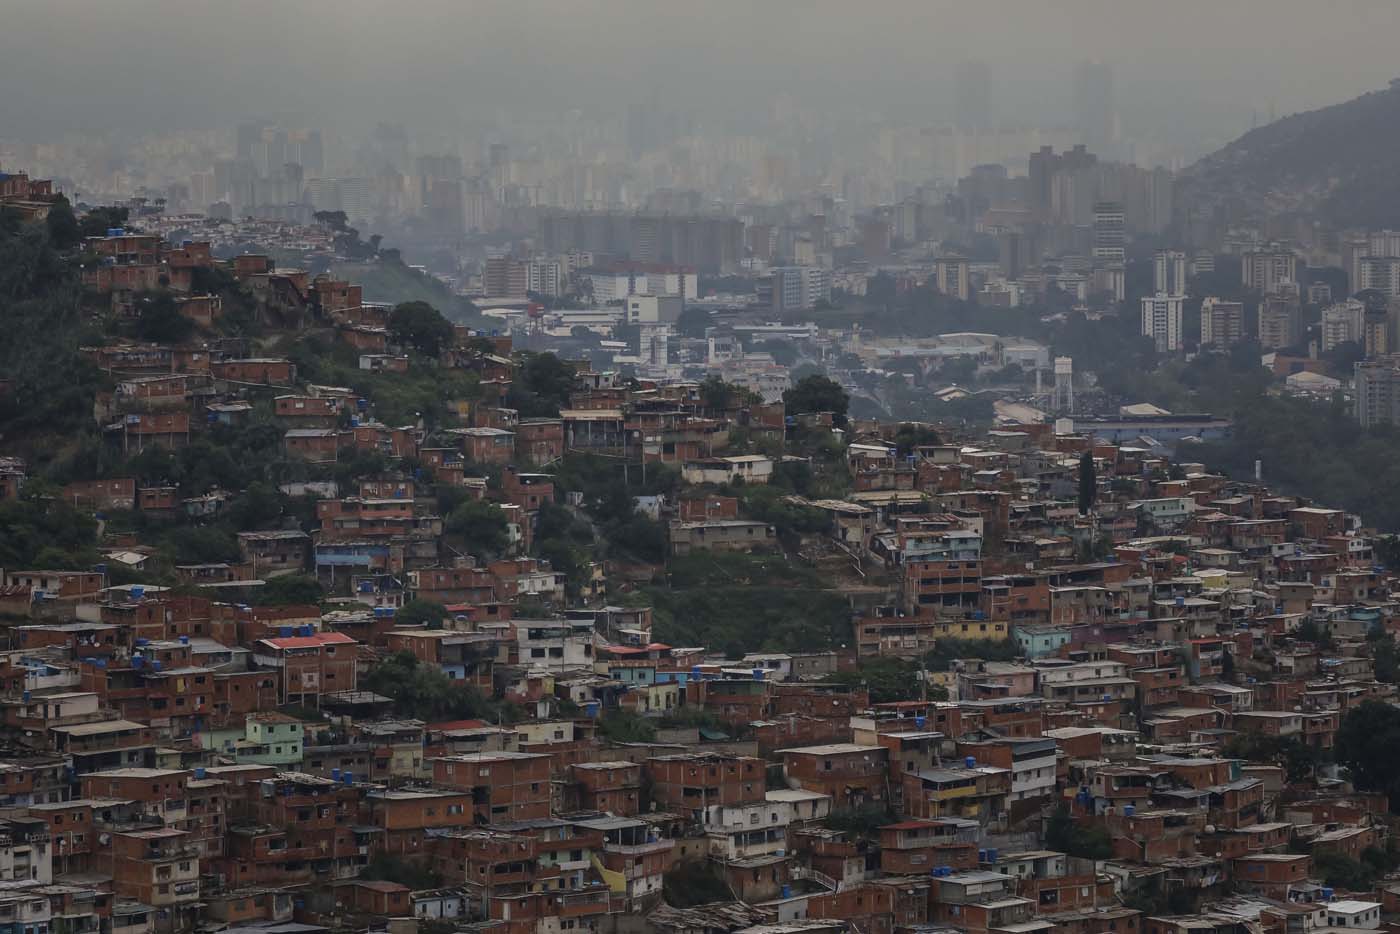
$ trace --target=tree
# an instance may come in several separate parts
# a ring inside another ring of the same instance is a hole
[[[784,392],[783,401],[789,413],[810,413],[831,412],[834,417],[833,421],[838,425],[844,425],[849,405],[849,396],[839,384],[823,375],[813,374],[802,378],[796,385]]]
[[[497,505],[481,500],[468,500],[457,507],[450,513],[445,523],[445,532],[460,540],[468,551],[476,555],[493,555],[501,553],[509,544],[509,524],[504,512]]]
[[[1047,821],[1045,833],[1045,847],[1076,857],[1099,860],[1112,858],[1113,853],[1111,839],[1106,829],[1102,826],[1077,823],[1070,814],[1068,806],[1061,803]]]
[[[432,306],[422,301],[413,301],[398,304],[389,315],[388,328],[390,338],[399,345],[411,347],[419,353],[431,357],[436,357],[451,344],[454,334],[453,326]]]
[[[45,221],[51,243],[57,250],[68,250],[80,244],[82,239],[82,230],[68,200],[60,195],[58,200],[52,204]]]
[[[318,581],[313,577],[302,575],[284,575],[268,579],[262,588],[257,591],[256,602],[261,605],[316,605],[322,600],[324,593]]]
[[[407,602],[395,612],[395,625],[403,627],[424,626],[429,629],[440,629],[448,614],[444,605],[433,601],[417,599]]]
[[[711,324],[711,314],[706,310],[698,306],[689,306],[682,311],[677,320],[675,326],[679,334],[685,337],[700,339],[706,337],[706,330]]]
[[[313,216],[317,222],[337,232],[344,232],[348,226],[348,218],[345,211],[316,211]]]
[[[1390,796],[1392,812],[1400,798],[1400,709],[1380,701],[1368,700],[1346,713],[1336,734],[1335,751],[1337,761],[1349,769],[1353,783],[1360,790],[1383,792]]]
[[[557,417],[561,408],[567,408],[574,385],[574,371],[552,353],[526,353],[523,358],[510,388],[509,401],[511,407],[517,409],[521,417]]]
[[[188,338],[195,329],[194,322],[182,315],[171,293],[164,290],[140,293],[135,300],[138,317],[133,330],[136,337],[158,343],[179,343]]]
[[[830,676],[827,680],[834,683],[866,686],[872,703],[885,703],[920,699],[922,684],[921,670],[911,663],[895,657],[877,656],[863,661],[855,671],[839,672]]]
[[[761,402],[761,397],[746,388],[726,382],[717,375],[710,375],[699,385],[699,394],[707,409],[721,411],[737,406]]]
[[[125,227],[130,211],[124,207],[95,207],[88,210],[79,220],[80,232],[83,237],[104,237],[109,229]]]
[[[1081,456],[1079,467],[1078,507],[1081,515],[1087,515],[1093,511],[1097,496],[1097,484],[1096,467],[1092,450],[1085,450]]]

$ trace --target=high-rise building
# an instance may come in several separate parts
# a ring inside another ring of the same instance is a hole
[[[1075,124],[1081,134],[1082,141],[1093,151],[1101,154],[1107,151],[1115,136],[1114,129],[1115,119],[1114,106],[1113,74],[1111,65],[1100,62],[1085,62],[1076,67],[1074,74],[1073,96]]]
[[[966,302],[970,297],[969,264],[966,258],[959,256],[945,256],[935,260],[936,289],[942,293]]]
[[[988,129],[993,125],[992,102],[992,81],[991,70],[987,63],[978,61],[967,61],[957,66],[954,78],[955,108],[955,121],[958,128],[965,131],[971,131]]]
[[[998,234],[999,256],[999,270],[1006,279],[1018,279],[1028,265],[1027,235],[1017,230],[1004,230]]]
[[[1367,428],[1380,425],[1400,425],[1400,361],[1394,355],[1357,362],[1354,366],[1355,416],[1360,425]]]
[[[1298,342],[1301,332],[1301,308],[1296,292],[1286,291],[1280,294],[1269,295],[1260,303],[1258,325],[1258,337],[1261,347],[1266,351],[1277,350],[1293,346]]]
[[[483,292],[488,298],[525,298],[529,289],[528,264],[506,256],[488,257],[485,261],[483,273]]]
[[[1246,252],[1242,255],[1241,266],[1242,283],[1245,287],[1256,290],[1266,295],[1279,291],[1283,284],[1296,282],[1296,254],[1291,250],[1275,246],[1264,249]]]
[[[1200,342],[1202,348],[1211,347],[1225,348],[1243,339],[1244,323],[1243,303],[1223,300],[1215,297],[1207,297],[1202,302],[1200,315],[1201,337]]]
[[[787,266],[771,269],[771,285],[772,289],[771,310],[778,312],[811,308],[819,301],[829,301],[831,290],[831,273],[820,267]]]
[[[1360,343],[1363,337],[1364,322],[1366,309],[1363,303],[1354,299],[1329,306],[1323,310],[1321,318],[1321,345],[1323,351],[1332,351],[1341,343],[1354,342]]]
[[[1187,258],[1185,253],[1171,250],[1158,250],[1154,257],[1154,291],[1174,295],[1186,295],[1187,267]]]
[[[1121,203],[1105,201],[1095,203],[1093,209],[1093,256],[1096,261],[1104,263],[1123,263],[1125,259],[1126,233],[1124,209]]]
[[[1142,301],[1142,321],[1141,334],[1152,338],[1158,352],[1175,352],[1181,348],[1182,323],[1184,298],[1180,296],[1171,296],[1160,292],[1153,296],[1143,296]]]

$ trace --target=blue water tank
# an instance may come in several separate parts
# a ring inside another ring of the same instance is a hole
[[[781,888],[781,896],[784,900],[792,897],[792,890],[790,885],[783,885]]]
[[[154,671],[160,671],[162,666],[161,662],[158,660],[152,660],[152,667]]]
[[[284,638],[292,637],[292,626],[278,626],[279,637]]]
[[[986,849],[980,849],[978,852],[978,859],[979,863],[984,863],[988,862],[987,858],[988,852]]]
[[[988,862],[994,864],[997,862],[998,854],[998,850],[995,848],[988,848]]]
[[[591,718],[595,718],[599,716],[600,708],[600,703],[597,701],[590,701],[586,703],[585,708],[586,715]]]
[[[694,680],[700,680],[702,676],[702,670],[700,666],[692,666],[690,673],[690,677]]]
[[[130,588],[130,595],[132,599],[142,599],[144,596],[144,585],[132,585]]]
[[[976,762],[975,757],[967,756],[964,760],[965,768],[972,769],[976,767]]]
[[[147,645],[149,640],[142,638],[138,638],[134,640],[135,646],[140,647]]]
[[[1323,887],[1321,891],[1323,900],[1330,901],[1334,898],[1334,889],[1330,887]]]
[[[206,771],[204,767],[196,767],[194,771],[195,773],[195,777],[197,780],[201,780],[205,779],[206,775]]]
[[[137,654],[132,657],[132,669],[140,669],[143,667],[145,660],[142,655]]]
[[[921,730],[925,728],[926,724],[926,718],[922,716],[915,717],[915,722],[916,728]]]
[[[23,692],[22,697],[23,701],[27,703],[31,700],[31,692],[27,690]]]
[[[356,406],[361,411],[366,411],[369,407],[369,401],[365,398],[358,398],[356,401]]]
[[[1135,805],[1128,804],[1123,806],[1123,812],[1124,816],[1130,817],[1134,815],[1135,811]]]
[[[181,635],[179,638],[179,642],[183,645],[189,645],[190,641],[189,637],[185,635]]]
[[[333,768],[331,771],[331,780],[337,783],[341,781],[341,769],[337,768]]]
[[[343,780],[345,785],[353,785],[354,781],[352,772],[348,771],[343,773]]]
[[[764,678],[764,669],[760,668],[754,668],[752,671],[753,680],[758,681],[762,681]]]

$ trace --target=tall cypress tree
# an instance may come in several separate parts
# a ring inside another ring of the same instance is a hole
[[[1081,456],[1079,470],[1078,508],[1081,514],[1087,514],[1091,512],[1095,504],[1097,493],[1097,485],[1096,468],[1091,450],[1086,450]]]

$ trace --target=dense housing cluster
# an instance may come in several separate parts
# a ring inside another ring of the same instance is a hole
[[[86,307],[109,326],[72,349],[94,375],[92,452],[40,471],[0,438],[0,501],[12,563],[0,573],[6,643],[0,661],[0,918],[26,934],[158,934],[204,930],[298,934],[399,925],[508,934],[640,930],[695,934],[1257,934],[1383,928],[1399,897],[1384,770],[1366,746],[1393,725],[1396,599],[1359,517],[1170,455],[1170,442],[1228,433],[1229,419],[1142,409],[1054,424],[1004,408],[993,427],[856,419],[839,384],[815,375],[768,395],[718,380],[642,379],[516,348],[513,338],[450,323],[424,303],[370,304],[356,283],[278,266],[263,253],[216,259],[209,245],[110,226],[73,244]],[[26,224],[69,210],[42,182],[2,189]],[[977,334],[944,337],[994,355]],[[21,541],[21,522],[56,536]]]

